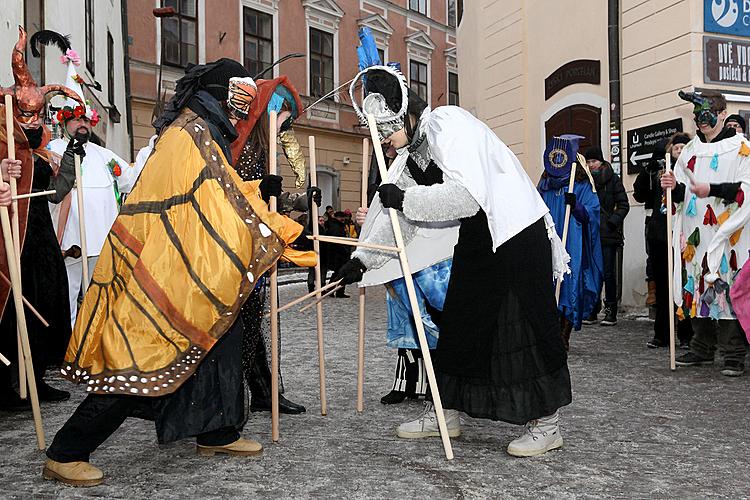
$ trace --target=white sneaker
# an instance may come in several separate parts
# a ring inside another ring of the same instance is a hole
[[[417,419],[399,425],[397,429],[397,434],[399,438],[414,439],[428,437],[439,437],[440,435],[437,418],[432,402],[426,402],[423,412]],[[459,410],[444,409],[444,413],[449,437],[457,437],[461,434]]]
[[[540,455],[563,446],[563,439],[560,432],[559,423],[559,415],[557,411],[553,414],[536,420],[529,421],[525,426],[524,433],[509,444],[507,449],[507,453],[513,456],[520,457],[527,457]]]

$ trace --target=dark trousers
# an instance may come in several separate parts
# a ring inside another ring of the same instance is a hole
[[[717,347],[720,355],[724,357],[724,362],[732,362],[743,363],[747,352],[747,344],[744,331],[737,320],[713,320],[709,318],[692,318],[692,323],[694,334],[690,346],[691,351],[698,356],[708,359],[713,359]]]
[[[618,293],[617,286],[617,275],[616,271],[617,265],[617,252],[621,247],[617,245],[602,244],[602,248],[604,281],[604,288],[605,296],[604,300],[605,306],[617,308],[617,297]]]
[[[669,293],[668,258],[666,242],[654,239],[649,239],[648,243],[651,250],[652,274],[653,279],[656,285],[656,304],[655,302],[656,313],[654,325],[654,338],[655,338],[668,345],[669,341],[669,318],[670,310],[674,315],[674,305],[669,305]],[[693,332],[690,320],[683,320],[677,324],[676,333],[679,340],[683,342],[689,342],[693,336]]]
[[[152,399],[137,396],[99,395],[88,395],[57,434],[47,452],[49,458],[58,462],[89,461],[90,455],[120,427],[127,417],[134,416],[144,417],[152,413]],[[222,446],[236,441],[241,436],[235,427],[227,427],[196,436],[197,444],[207,446]]]

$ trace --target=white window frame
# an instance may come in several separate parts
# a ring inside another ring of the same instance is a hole
[[[426,2],[426,14],[423,14],[417,10],[414,10],[410,8],[410,0],[407,0],[406,10],[410,12],[415,12],[418,14],[426,15],[427,17],[431,17],[431,0],[425,0]]]
[[[411,54],[408,54],[407,57],[408,70],[406,74],[409,87],[411,82],[411,61],[421,63],[426,65],[427,69],[427,97],[426,101],[429,106],[433,107],[432,100],[432,74],[431,60],[426,59],[422,57]]]
[[[451,73],[456,75],[458,82],[458,71],[451,68],[447,68],[446,73],[446,105],[450,105],[450,75]],[[460,83],[459,86],[459,90],[458,94],[459,102],[458,106],[460,107]]]
[[[241,0],[239,3],[239,21],[240,61],[244,62],[244,6],[267,14],[272,15],[272,26],[273,32],[272,36],[273,44],[273,63],[279,59],[279,17],[278,0],[274,0],[272,5],[268,5],[256,0]],[[273,68],[272,72],[273,78],[279,77],[279,67],[278,65]],[[253,78],[255,75],[251,75]]]

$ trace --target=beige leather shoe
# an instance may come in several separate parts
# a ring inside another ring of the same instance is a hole
[[[43,469],[43,477],[48,480],[55,480],[68,485],[77,486],[95,486],[103,483],[103,474],[101,470],[87,462],[78,461],[76,462],[62,463],[47,459]]]
[[[241,438],[234,442],[223,446],[205,446],[197,445],[197,453],[203,456],[213,456],[217,453],[238,456],[250,456],[262,454],[263,446],[257,441]]]

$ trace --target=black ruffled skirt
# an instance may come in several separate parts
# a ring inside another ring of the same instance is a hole
[[[550,245],[542,218],[502,245],[493,253],[486,215],[481,211],[474,216],[462,221],[458,243],[455,248],[452,272],[445,302],[435,360],[438,385],[444,407],[462,411],[473,417],[504,421],[517,424],[554,413],[559,407],[569,404],[572,398],[566,352],[560,335],[559,320],[554,293]]]

